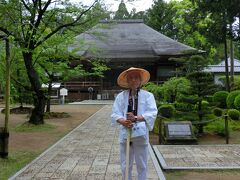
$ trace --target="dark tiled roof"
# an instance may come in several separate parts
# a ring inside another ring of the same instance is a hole
[[[148,26],[144,24],[142,20],[122,20],[120,21],[101,21],[98,25],[86,32],[79,35],[75,37],[75,42],[69,46],[69,50],[73,50],[75,47],[76,54],[79,55],[89,57],[94,57],[98,56],[106,58],[114,59],[123,58],[152,58],[162,56],[172,56],[189,54],[198,51],[191,47],[178,42],[156,31]]]

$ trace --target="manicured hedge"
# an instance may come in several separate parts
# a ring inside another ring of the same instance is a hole
[[[169,104],[165,104],[163,105],[162,105],[158,108],[160,115],[164,117],[169,118],[173,116],[175,112],[175,109],[173,105]]]
[[[221,108],[225,108],[227,107],[226,102],[227,97],[229,93],[226,91],[220,91],[216,92],[213,96],[213,99],[217,106]]]
[[[240,95],[239,95],[235,98],[234,103],[234,107],[239,110],[240,110]]]
[[[220,108],[217,107],[213,109],[213,113],[214,115],[219,117],[222,116],[223,112],[224,111]]]
[[[229,108],[233,108],[231,109],[235,108],[234,105],[234,101],[237,96],[240,95],[240,91],[238,89],[237,91],[233,91],[229,93],[226,101],[227,103],[227,107]]]
[[[228,114],[231,119],[234,120],[239,120],[240,114],[240,112],[238,110],[234,109],[230,109],[229,111],[228,109]]]

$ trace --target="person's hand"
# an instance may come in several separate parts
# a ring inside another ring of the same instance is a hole
[[[136,121],[135,118],[134,114],[132,112],[128,112],[127,115],[127,119],[131,121],[131,122],[135,122]]]
[[[132,121],[127,119],[122,119],[117,121],[119,122],[119,123],[125,127],[130,128],[133,126]]]

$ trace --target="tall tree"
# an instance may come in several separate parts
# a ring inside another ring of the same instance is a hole
[[[132,19],[146,19],[146,11],[141,11],[137,12],[136,9],[137,8],[133,8],[130,13],[129,18]]]
[[[154,29],[162,33],[167,36],[175,39],[177,34],[177,30],[176,27],[173,22],[172,19],[174,16],[175,12],[172,11],[172,9],[171,4],[169,4],[163,0],[154,0],[154,4],[152,6],[147,12],[147,14],[146,23]]]
[[[69,1],[54,0],[37,0],[33,1],[23,0],[18,1],[16,0],[8,0],[10,1],[1,0],[0,3],[0,31],[4,32],[8,36],[10,36],[14,38],[21,50],[28,77],[33,91],[34,104],[34,108],[31,115],[29,122],[35,124],[40,124],[44,123],[43,117],[46,99],[44,92],[41,86],[40,78],[35,66],[34,54],[36,49],[55,34],[63,29],[72,28],[76,26],[84,27],[84,25],[89,25],[92,19],[93,20],[100,17],[97,13],[97,17],[93,14],[87,15],[94,6],[99,0],[95,0],[93,4],[86,8],[82,5],[78,7],[72,5]]]
[[[130,14],[129,13],[126,7],[126,3],[125,5],[124,0],[121,0],[120,5],[119,3],[118,9],[115,14],[114,19],[129,19]]]
[[[196,100],[197,104],[197,112],[199,119],[200,123],[199,128],[199,133],[202,134],[203,132],[203,124],[201,123],[203,119],[204,112],[203,111],[202,102],[205,97],[209,95],[213,94],[216,89],[216,88],[212,74],[205,72],[203,72],[204,67],[207,65],[207,59],[202,57],[198,55],[194,55],[186,61],[185,62],[185,69],[188,69],[186,78],[190,80],[191,86],[188,92],[188,95],[195,96],[194,101]]]
[[[152,27],[156,30],[173,39],[193,47],[199,49],[203,50],[207,52],[209,61],[213,61],[214,57],[216,53],[216,49],[214,47],[209,41],[202,33],[206,28],[211,20],[200,11],[196,11],[196,7],[192,3],[190,0],[175,1],[171,1],[168,3],[162,0],[155,0],[153,6],[148,11],[146,21],[148,25]]]
[[[239,30],[235,30],[231,28],[233,23],[235,22],[237,17],[239,17],[239,11],[240,7],[239,0],[231,0],[227,1],[223,0],[205,1],[199,0],[192,0],[193,2],[197,4],[200,11],[204,12],[208,14],[212,20],[211,26],[209,26],[207,30],[206,28],[207,35],[216,41],[216,40],[221,43],[224,44],[225,60],[226,82],[226,91],[230,91],[229,71],[228,66],[229,68],[228,61],[228,50],[227,41],[230,37],[231,40],[234,36],[234,35],[238,34],[237,37],[239,37]]]

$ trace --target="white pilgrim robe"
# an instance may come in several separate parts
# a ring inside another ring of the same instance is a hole
[[[147,157],[148,153],[149,133],[153,128],[154,124],[157,114],[157,109],[155,100],[153,94],[147,91],[141,89],[138,94],[138,107],[137,114],[138,116],[142,115],[145,121],[139,123],[145,127],[146,131],[145,135],[138,137],[132,137],[131,140],[132,143],[130,149],[130,155],[129,176],[129,180],[131,180],[131,177],[133,161],[135,159],[137,167],[138,175],[138,180],[146,180],[147,176]],[[120,155],[122,174],[124,180],[125,168],[126,143],[127,135],[127,128],[117,123],[118,119],[122,118],[126,119],[127,107],[128,109],[129,90],[126,90],[120,93],[119,93],[115,100],[113,105],[111,119],[112,117],[112,125],[114,126],[119,125],[119,133],[120,151]]]

